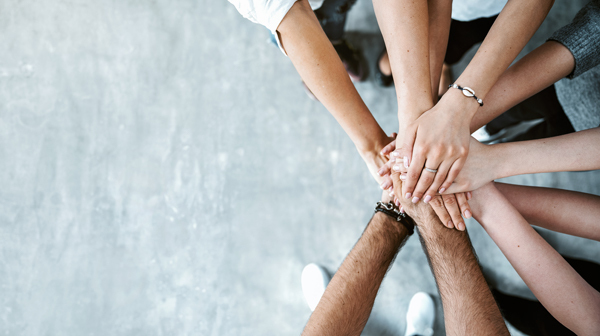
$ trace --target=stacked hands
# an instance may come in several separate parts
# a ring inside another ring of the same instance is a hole
[[[496,145],[484,145],[469,136],[469,154],[461,168],[455,169],[456,163],[452,167],[453,171],[445,175],[441,169],[430,169],[426,166],[420,166],[415,159],[412,163],[407,155],[403,155],[402,149],[396,148],[396,139],[381,150],[381,156],[389,160],[379,169],[378,174],[382,179],[381,188],[388,191],[397,206],[401,206],[400,201],[401,197],[414,203],[421,201],[430,205],[445,226],[463,231],[466,227],[461,217],[472,218],[472,212],[468,202],[472,197],[472,191],[502,176],[498,169],[503,166],[497,160],[500,155],[495,155],[493,150]]]

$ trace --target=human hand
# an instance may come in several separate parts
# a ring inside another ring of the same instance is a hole
[[[369,151],[361,153],[360,152],[361,156],[367,165],[369,171],[382,188],[382,189],[387,190],[392,186],[391,178],[388,176],[378,174],[378,172],[382,166],[386,165],[389,159],[389,156],[382,153],[382,149],[377,147],[376,151]],[[390,137],[386,137],[383,143],[388,144],[395,141],[397,134],[393,132]],[[385,189],[384,186],[388,186]]]
[[[478,141],[471,137],[470,142],[470,150],[466,161],[462,169],[452,184],[442,185],[446,190],[443,194],[448,194],[475,190],[492,181],[500,177],[500,170],[502,157],[493,150],[499,145],[487,145],[479,143]]]
[[[471,192],[443,195],[436,195],[430,200],[429,204],[434,212],[440,220],[443,225],[449,228],[455,228],[461,231],[464,231],[466,227],[462,217],[469,218],[472,216],[468,201],[472,198]],[[396,204],[400,206],[412,216],[410,209],[415,207],[416,204],[405,198],[399,197],[401,198],[396,197],[395,200]],[[401,190],[402,181],[406,179],[406,174],[395,173],[391,175],[394,185],[394,190]],[[419,203],[423,207],[428,207],[423,203]]]
[[[439,103],[408,125],[401,146],[397,140],[396,151],[408,170],[407,180],[403,185],[402,196],[416,203],[422,199],[427,203],[440,191],[445,191],[454,180],[464,165],[469,151],[470,137],[469,126],[473,108],[478,108],[478,104],[467,99],[457,90],[451,90],[443,96]],[[459,93],[460,97],[455,96],[455,91]]]

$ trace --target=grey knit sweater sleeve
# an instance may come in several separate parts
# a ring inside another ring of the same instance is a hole
[[[562,44],[571,51],[575,60],[575,66],[574,71],[567,77],[572,79],[594,67],[600,63],[600,0],[592,0],[578,12],[573,21],[573,22],[556,31],[548,40],[556,41]]]

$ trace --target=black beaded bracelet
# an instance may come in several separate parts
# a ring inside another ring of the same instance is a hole
[[[408,235],[412,235],[414,232],[414,222],[412,218],[404,213],[401,213],[399,210],[392,202],[386,203],[380,201],[376,203],[375,212],[381,212],[391,217],[395,220],[403,225],[408,230]]]
[[[472,97],[478,102],[480,106],[483,106],[483,103],[482,99],[476,97],[474,90],[468,87],[462,87],[456,84],[452,84],[448,86],[450,87],[448,88],[455,88],[461,90],[464,96],[468,97]]]

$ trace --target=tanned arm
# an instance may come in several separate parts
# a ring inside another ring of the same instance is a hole
[[[382,179],[376,172],[385,162],[384,158],[379,153],[381,149],[391,141],[378,124],[357,92],[333,46],[323,31],[307,0],[300,0],[295,3],[284,18],[277,29],[282,41],[282,45],[293,64],[304,81],[318,99],[336,119],[354,143],[375,179],[381,184]]]
[[[401,199],[402,207],[416,222],[423,246],[427,255],[441,295],[444,310],[446,335],[510,335],[499,309],[483,276],[466,231],[459,231],[450,229],[443,226],[430,206],[423,203],[414,204],[407,200]],[[401,188],[399,174],[393,174],[394,189]]]
[[[377,212],[372,218],[359,240],[344,261],[328,285],[325,292],[307,324],[302,335],[360,335],[367,321],[373,306],[375,298],[381,283],[387,271],[407,236],[408,232],[406,228],[387,215]]]

